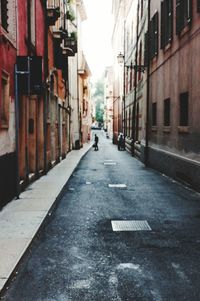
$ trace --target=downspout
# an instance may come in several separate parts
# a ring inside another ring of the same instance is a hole
[[[126,45],[126,27],[125,10],[125,4],[124,7],[124,24],[123,32],[124,30],[124,35],[123,40],[124,38],[123,45],[124,49],[123,50],[124,54],[124,58],[123,73],[123,101],[122,120],[122,127],[123,131],[122,131],[124,135],[124,142],[125,144],[126,134],[126,110],[125,106],[126,98],[126,63],[125,59]]]
[[[134,101],[133,106],[132,127],[132,154],[134,157],[135,141],[135,120],[136,110],[137,92],[137,67],[138,49],[139,33],[139,3],[138,1],[137,10],[137,18],[136,35],[136,45],[135,60],[134,77]]]
[[[145,148],[144,161],[146,168],[149,164],[149,125],[149,110],[150,92],[150,8],[151,0],[148,0],[148,25],[147,44],[147,85],[146,104],[146,131]]]
[[[48,30],[47,11],[47,1],[43,1],[44,5],[45,24],[45,28],[44,33],[45,31],[44,38],[44,80],[43,105],[43,123],[44,141],[44,150],[43,154],[44,158],[44,174],[48,173],[47,172],[47,154],[46,156],[47,148],[47,127],[46,123],[47,119],[47,102],[48,94],[47,92],[48,88],[46,84],[46,81],[48,77],[49,72],[48,67]]]
[[[16,157],[16,198],[19,199],[20,189],[20,184],[19,167],[19,101],[18,84],[17,66],[15,63],[15,139]]]

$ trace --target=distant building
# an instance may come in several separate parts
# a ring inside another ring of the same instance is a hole
[[[111,66],[109,67],[107,67],[105,72],[104,87],[104,128],[110,138],[113,138],[113,67]]]
[[[81,139],[82,143],[83,143],[87,142],[89,137],[91,137],[92,113],[91,115],[91,85],[90,81],[91,73],[85,57],[83,53],[80,52],[79,67],[78,71],[79,77],[79,95],[81,107],[80,106],[81,118]]]

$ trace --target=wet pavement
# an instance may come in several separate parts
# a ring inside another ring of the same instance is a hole
[[[109,300],[124,301],[165,301],[200,300],[200,195],[184,186],[171,180],[155,171],[145,168],[143,164],[124,151],[118,151],[109,138],[105,139],[105,133],[98,131],[99,139],[99,151],[90,150],[81,161],[66,185],[57,207],[47,219],[45,224],[36,238],[20,266],[16,275],[2,299],[8,301],[105,301]],[[129,221],[126,231],[113,231],[112,221]]]

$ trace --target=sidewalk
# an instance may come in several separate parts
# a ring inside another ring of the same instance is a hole
[[[57,197],[68,180],[79,162],[83,156],[90,148],[92,144],[85,144],[82,149],[71,151],[64,160],[57,165],[45,175],[28,187],[27,190],[20,194],[20,199],[11,202],[0,211],[0,292],[6,285],[6,283],[26,250],[35,236],[45,218],[48,214],[51,207],[54,203]]]

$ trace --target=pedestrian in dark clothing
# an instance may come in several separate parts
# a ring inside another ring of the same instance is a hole
[[[94,142],[95,140],[94,146],[94,150],[97,151],[98,151],[98,145],[99,139],[97,135],[95,134]]]
[[[118,138],[118,150],[125,150],[125,144],[123,134],[120,134]]]

